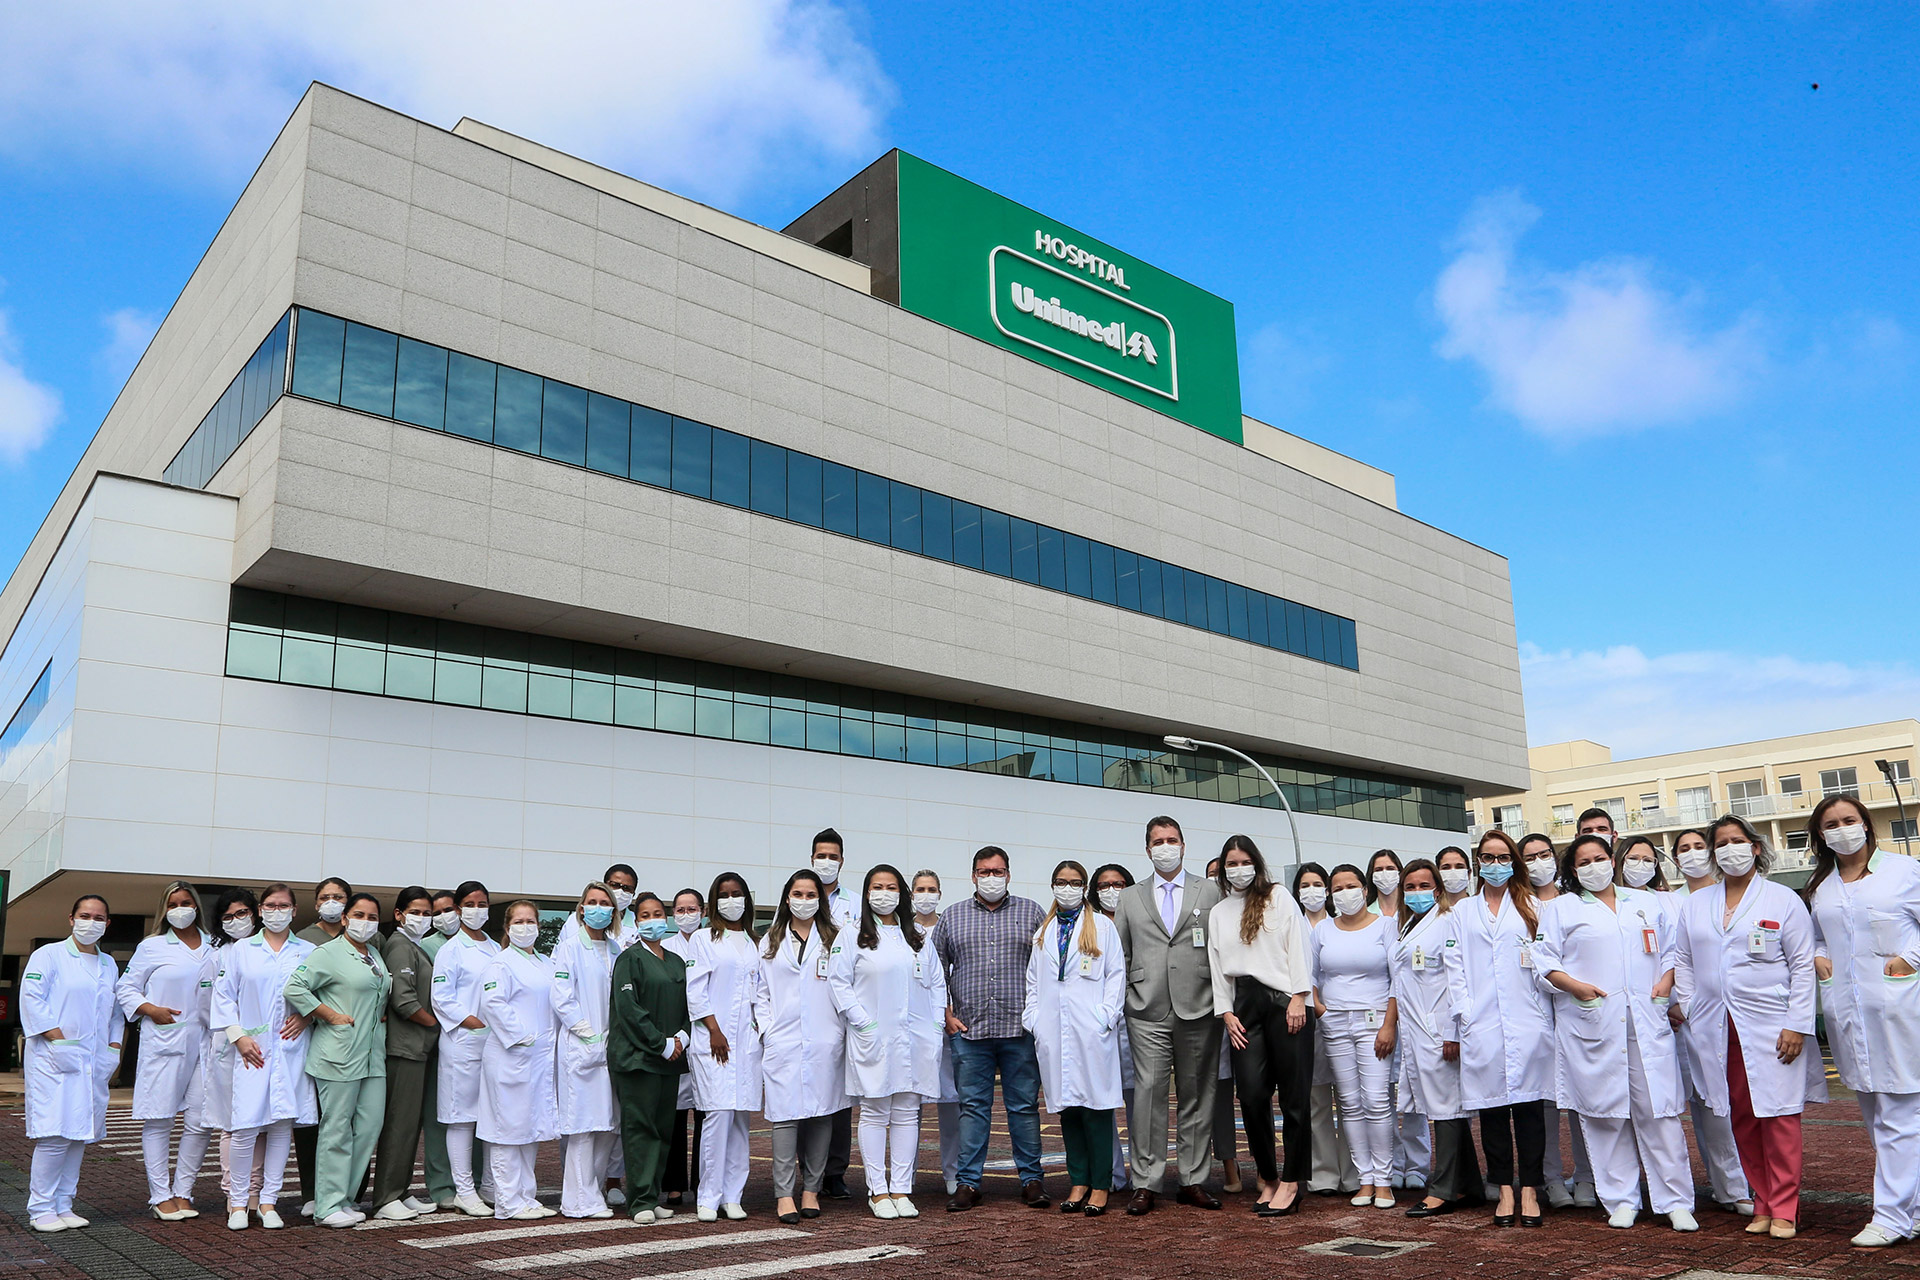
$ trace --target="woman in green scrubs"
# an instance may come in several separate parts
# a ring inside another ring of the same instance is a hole
[[[347,900],[342,934],[314,950],[286,983],[287,1004],[296,1012],[314,1020],[305,1071],[315,1081],[321,1116],[317,1146],[315,1221],[330,1228],[352,1227],[366,1217],[353,1207],[354,1192],[365,1175],[384,1117],[386,1040],[385,1013],[392,979],[376,945],[380,918],[379,902],[369,893],[355,893]]]
[[[620,953],[612,972],[608,1059],[619,1107],[629,1209],[635,1222],[650,1223],[672,1216],[673,1210],[660,1204],[660,1185],[672,1139],[680,1077],[687,1071],[686,1050],[691,1034],[686,997],[685,962],[662,944],[677,931],[658,896],[643,892],[632,903],[639,940]]]

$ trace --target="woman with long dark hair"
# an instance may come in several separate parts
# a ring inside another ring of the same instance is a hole
[[[1755,1213],[1750,1187],[1740,1161],[1729,1116],[1717,1114],[1707,1105],[1701,1077],[1703,1068],[1694,1061],[1685,1033],[1677,1037],[1689,1100],[1689,1112],[1695,1137],[1709,1176],[1710,1195],[1721,1208],[1749,1218]],[[1689,896],[1713,885],[1719,877],[1705,830],[1687,829],[1672,837],[1673,859],[1682,876],[1682,886],[1662,898],[1673,920],[1677,940],[1684,905]]]
[[[228,1210],[228,1229],[247,1229],[250,1209],[259,1203],[252,1198],[254,1167],[251,1163],[243,1167],[231,1159],[231,1134],[224,1118],[231,1109],[235,1055],[220,1025],[212,1021],[213,989],[225,960],[223,949],[251,938],[259,929],[258,903],[253,891],[244,887],[231,887],[219,893],[209,917],[209,970],[201,992],[207,1031],[201,1053],[200,1102],[190,1121],[220,1135],[221,1190]]]
[[[661,1207],[672,1209],[683,1206],[685,1192],[697,1190],[699,1179],[699,1153],[702,1136],[701,1114],[695,1100],[693,1075],[690,1068],[679,1075],[677,1085],[677,1107],[671,1143],[661,1182],[664,1197],[660,1203]],[[663,902],[674,930],[664,939],[663,945],[668,952],[685,960],[690,949],[692,936],[708,925],[705,898],[697,888],[687,887],[677,892],[669,902]]]
[[[1408,1217],[1421,1218],[1453,1213],[1461,1202],[1482,1202],[1477,1159],[1473,1155],[1470,1122],[1461,1099],[1458,1051],[1459,1032],[1444,969],[1448,906],[1442,898],[1437,869],[1430,860],[1416,859],[1403,867],[1402,912],[1391,953],[1390,1020],[1395,1029],[1399,1072],[1399,1101],[1402,1112],[1431,1119],[1434,1131],[1434,1165],[1422,1201],[1406,1211]]]
[[[540,934],[539,908],[524,898],[507,904],[503,920],[503,946],[483,975],[480,1014],[490,1029],[481,1056],[481,1079],[476,1136],[487,1144],[495,1194],[494,1216],[498,1219],[537,1220],[556,1214],[537,1200],[535,1173],[539,1145],[557,1139],[555,1035],[553,1004],[553,962],[535,950]]]
[[[477,1192],[476,1169],[486,1169],[484,1154],[476,1155],[476,1131],[481,1083],[481,1055],[489,1031],[480,1010],[484,974],[501,949],[485,931],[491,915],[489,890],[479,881],[465,881],[454,891],[455,907],[460,917],[460,930],[438,949],[433,959],[432,1010],[439,1024],[436,1070],[436,1112],[444,1130],[456,1208],[470,1216],[489,1216],[493,1212]],[[491,1186],[488,1173],[481,1180]]]
[[[754,916],[752,893],[742,874],[722,871],[710,886],[711,923],[689,939],[687,999],[695,1034],[689,1056],[694,1077],[696,1103],[703,1114],[697,1216],[703,1222],[715,1221],[722,1212],[731,1220],[747,1216],[741,1202],[749,1168],[748,1140],[750,1115],[762,1105],[761,1041],[753,1019],[753,989],[759,954],[751,927]]]
[[[202,983],[210,978],[213,950],[202,927],[202,905],[196,890],[185,881],[173,881],[164,890],[151,934],[138,945],[115,991],[127,1019],[140,1029],[131,1116],[142,1123],[142,1143],[148,1183],[150,1212],[159,1220],[176,1221],[199,1216],[192,1206],[192,1189],[212,1133],[202,1125],[202,1055],[207,1037]],[[172,1149],[172,1128],[186,1114],[176,1154]]]
[[[1357,1192],[1359,1181],[1343,1126],[1336,1125],[1334,1077],[1323,1037],[1316,1033],[1313,1037],[1314,1064],[1309,1099],[1311,1131],[1312,1165],[1308,1187],[1313,1194],[1327,1196]],[[1307,933],[1331,915],[1326,868],[1314,861],[1296,865],[1291,884],[1292,895],[1301,911]]]
[[[777,1217],[787,1224],[818,1216],[835,1115],[849,1105],[845,1087],[845,1034],[829,987],[829,962],[838,934],[828,906],[828,887],[814,870],[794,871],[785,884],[773,922],[762,941],[753,1003],[763,1042],[763,1114],[772,1125],[772,1163]]]
[[[1367,910],[1375,891],[1358,867],[1342,863],[1329,876],[1335,913],[1312,930],[1309,942],[1315,1013],[1334,1075],[1336,1091],[1361,1186],[1351,1205],[1394,1208],[1391,1182],[1395,1137],[1388,1063],[1395,1038],[1389,1022],[1390,948],[1394,923]]]

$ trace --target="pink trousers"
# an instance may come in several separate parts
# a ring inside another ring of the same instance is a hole
[[[1732,1126],[1736,1148],[1752,1192],[1756,1216],[1796,1222],[1803,1171],[1802,1125],[1800,1113],[1765,1118],[1755,1116],[1740,1040],[1729,1017],[1728,1072]],[[1819,1052],[1810,1036],[1803,1052]]]

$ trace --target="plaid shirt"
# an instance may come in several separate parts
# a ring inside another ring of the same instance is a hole
[[[1026,996],[1026,973],[1034,941],[1045,914],[1037,902],[1010,894],[998,908],[988,908],[973,896],[944,910],[933,932],[933,943],[946,971],[950,1006],[967,1029],[963,1037],[968,1040],[1015,1038],[1023,1034],[1021,1022]]]

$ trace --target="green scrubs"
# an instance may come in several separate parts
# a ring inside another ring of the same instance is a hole
[[[684,961],[671,951],[656,957],[645,942],[636,942],[621,953],[613,968],[608,1051],[608,1061],[619,1104],[629,1213],[657,1208],[661,1181],[670,1148],[677,1106],[678,1078],[688,1070],[684,1052],[670,1062],[664,1054],[674,1035],[690,1038]]]
[[[315,1019],[305,1069],[315,1082],[321,1119],[316,1150],[315,1222],[321,1222],[336,1212],[351,1209],[355,1192],[365,1175],[384,1119],[386,1048],[385,1014],[392,980],[377,948],[370,946],[364,954],[343,935],[316,949],[289,979],[285,994],[290,1008],[307,1017],[321,1004],[352,1019],[350,1025],[334,1026]]]

